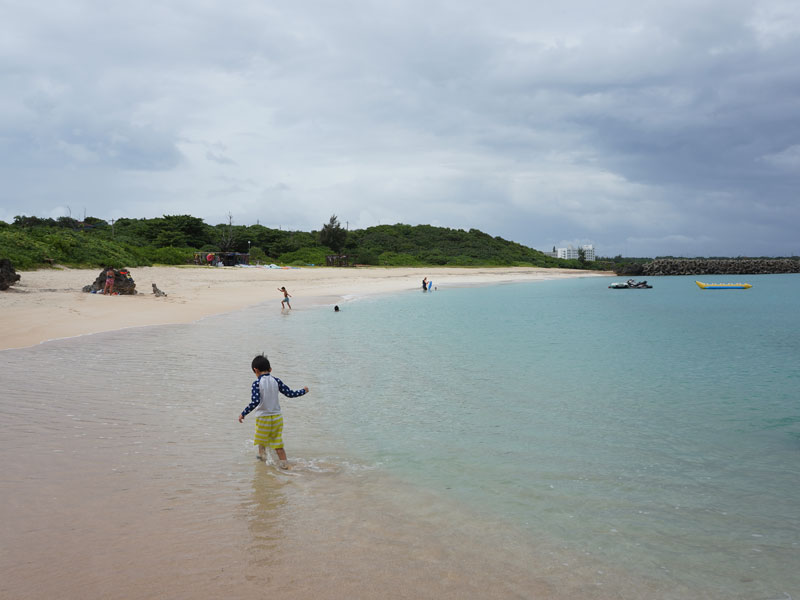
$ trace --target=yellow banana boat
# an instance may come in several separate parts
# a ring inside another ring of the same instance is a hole
[[[702,289],[748,289],[752,287],[752,285],[747,283],[704,283],[696,280],[696,284]]]

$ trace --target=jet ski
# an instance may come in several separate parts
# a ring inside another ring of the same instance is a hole
[[[637,282],[632,279],[630,279],[625,282],[619,282],[608,285],[609,289],[650,289],[653,287],[646,282],[648,281],[643,281]]]

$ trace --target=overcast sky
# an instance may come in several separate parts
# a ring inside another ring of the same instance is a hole
[[[320,229],[334,212],[350,229],[400,222],[479,230],[540,249],[592,243],[600,256],[795,255],[800,253],[800,8],[798,0],[577,0],[339,1],[197,0],[151,2],[0,0],[0,219],[10,223],[16,215],[153,218],[166,214],[193,214],[212,224],[228,221],[304,230]]]

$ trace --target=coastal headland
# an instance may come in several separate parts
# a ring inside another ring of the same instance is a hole
[[[465,268],[335,268],[331,267],[274,269],[257,267],[189,267],[143,267],[130,270],[138,293],[134,295],[107,296],[82,292],[83,287],[93,282],[101,270],[58,268],[21,272],[19,283],[0,293],[0,328],[3,332],[0,349],[27,347],[49,340],[133,327],[190,322],[212,315],[228,312],[263,303],[271,303],[268,308],[280,311],[281,295],[276,288],[285,285],[293,297],[293,311],[323,304],[344,304],[350,298],[364,295],[396,293],[418,289],[425,276],[438,288],[484,285],[576,277],[592,277],[613,275],[606,272],[531,267]],[[166,293],[166,297],[156,297],[151,290],[153,282]]]

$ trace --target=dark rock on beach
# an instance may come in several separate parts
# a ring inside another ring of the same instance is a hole
[[[137,294],[135,283],[128,269],[114,269],[114,281],[113,292],[122,295],[132,295]],[[106,275],[107,269],[103,269],[93,283],[84,287],[82,291],[90,293],[101,293],[105,287]]]
[[[10,260],[11,259],[3,258],[0,261],[0,290],[6,290],[20,280],[20,275],[16,273]]]

